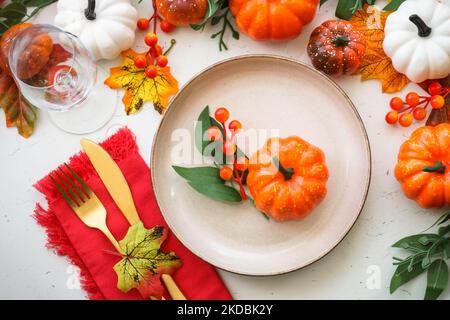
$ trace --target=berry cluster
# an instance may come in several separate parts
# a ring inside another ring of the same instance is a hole
[[[221,126],[222,130],[216,126],[210,127],[206,132],[207,139],[211,141],[220,142],[223,154],[228,158],[232,157],[232,167],[225,164],[220,168],[219,175],[222,180],[226,181],[231,180],[238,183],[242,200],[246,200],[247,198],[243,185],[244,176],[249,164],[248,159],[244,156],[238,156],[236,153],[237,148],[235,142],[235,136],[242,128],[242,124],[237,120],[233,120],[229,122],[228,126],[225,125],[228,120],[230,115],[228,110],[224,107],[220,107],[215,112],[214,117]],[[228,127],[230,134],[226,131]]]
[[[150,33],[145,36],[144,41],[150,47],[146,54],[139,54],[134,57],[134,64],[137,68],[141,69],[145,69],[145,74],[148,78],[153,79],[158,76],[158,71],[157,66],[162,68],[167,66],[168,62],[167,58],[162,51],[162,47],[158,45],[158,38],[155,33]]]
[[[156,1],[154,0],[152,1],[153,9],[153,15],[149,18],[142,18],[138,19],[137,24],[138,29],[144,31],[148,30],[149,27],[151,22],[153,21],[153,33],[156,33],[156,29],[158,20],[160,21],[160,28],[163,32],[168,33],[172,31],[174,27],[172,24],[165,20],[158,14],[157,10]]]
[[[443,87],[439,82],[432,82],[427,89],[430,96],[421,96],[415,92],[409,92],[406,96],[404,101],[399,97],[392,98],[390,102],[390,107],[393,111],[387,112],[385,119],[387,123],[392,125],[398,122],[401,126],[406,127],[410,126],[414,119],[418,121],[423,120],[427,114],[427,107],[430,105],[432,109],[441,109],[445,104],[445,98],[450,92],[450,87]]]

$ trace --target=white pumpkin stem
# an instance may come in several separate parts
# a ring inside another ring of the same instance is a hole
[[[409,19],[410,21],[415,24],[415,25],[418,29],[418,35],[421,37],[427,37],[431,34],[432,30],[423,20],[423,19],[418,16],[417,14],[414,14],[409,17]]]
[[[95,9],[95,0],[88,0],[88,6],[85,10],[84,12],[85,16],[88,20],[95,20],[96,16]]]

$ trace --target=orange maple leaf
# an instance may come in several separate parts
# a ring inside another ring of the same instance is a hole
[[[349,21],[354,25],[356,29],[363,33],[366,39],[366,52],[363,58],[361,65],[355,74],[361,74],[361,80],[377,79],[381,80],[383,93],[391,93],[399,91],[411,81],[405,75],[398,72],[394,69],[391,59],[386,55],[383,49],[384,29],[387,16],[392,12],[383,12],[372,6],[365,6],[363,10],[357,11]]]
[[[169,98],[178,92],[178,81],[174,78],[170,72],[170,67],[156,67],[158,71],[158,75],[153,79],[146,77],[143,68],[137,68],[134,64],[134,57],[139,54],[130,48],[122,53],[122,65],[110,69],[110,76],[103,82],[113,89],[117,89],[122,88],[126,90],[122,100],[125,106],[125,110],[128,115],[132,114],[140,110],[145,102],[150,101],[153,103],[154,107],[159,113],[163,113],[169,102]]]

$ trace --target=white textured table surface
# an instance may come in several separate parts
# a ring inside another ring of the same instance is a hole
[[[422,231],[436,220],[441,211],[431,212],[422,210],[413,202],[405,198],[392,174],[399,146],[420,123],[408,128],[395,128],[385,125],[384,120],[390,95],[381,94],[380,83],[376,81],[361,82],[357,76],[335,80],[351,98],[359,111],[365,124],[371,144],[373,161],[372,183],[365,207],[354,227],[338,247],[323,259],[306,268],[286,275],[271,277],[248,277],[219,271],[235,299],[419,299],[423,297],[426,281],[423,274],[418,280],[399,289],[393,296],[389,296],[389,281],[394,270],[391,257],[398,252],[389,246],[401,237]],[[56,256],[53,252],[45,248],[46,238],[44,230],[31,217],[36,201],[44,202],[43,197],[31,186],[40,178],[80,149],[78,136],[66,134],[55,127],[44,112],[40,112],[35,133],[28,139],[21,138],[14,129],[5,129],[4,114],[0,112],[0,257],[0,299],[83,299],[85,295],[78,285],[76,272],[65,258]],[[227,35],[228,51],[219,52],[217,42],[209,38],[213,29],[208,28],[201,34],[186,28],[176,30],[170,35],[160,34],[161,40],[167,44],[172,36],[178,41],[169,58],[173,73],[182,85],[195,74],[211,64],[229,57],[252,53],[265,53],[282,55],[310,63],[305,50],[309,35],[313,28],[325,20],[334,17],[335,0],[331,0],[322,7],[313,22],[305,28],[300,37],[288,43],[256,43],[243,36],[237,42]],[[135,116],[126,116],[121,107],[106,128],[87,136],[98,141],[102,140],[121,126],[126,125],[134,131],[143,157],[149,159],[154,133],[161,118],[151,105],[147,105]],[[41,11],[35,22],[51,22],[55,12],[55,4]],[[141,17],[150,12],[150,7],[140,3],[139,8]],[[137,49],[144,49],[142,38],[144,33],[138,32]],[[405,94],[410,89],[419,90],[411,83],[401,94]],[[102,64],[108,66],[118,65],[120,60]],[[450,289],[441,296],[450,299]]]

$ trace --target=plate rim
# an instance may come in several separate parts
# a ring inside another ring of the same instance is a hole
[[[157,205],[164,219],[170,230],[183,245],[191,252],[204,261],[219,269],[240,275],[260,277],[280,275],[290,273],[305,268],[322,259],[334,250],[346,237],[353,228],[361,214],[364,208],[369,193],[372,176],[372,155],[370,142],[366,128],[362,119],[357,109],[352,101],[345,91],[331,78],[304,62],[291,58],[283,56],[271,54],[244,54],[221,60],[210,65],[204,68],[192,76],[180,89],[170,102],[166,110],[159,123],[152,142],[150,160],[151,180]],[[338,237],[337,241],[320,255],[299,266],[280,271],[264,273],[257,273],[241,272],[228,267],[220,266],[211,261],[200,254],[194,249],[175,231],[167,220],[164,212],[161,206],[153,172],[155,172],[155,146],[163,124],[167,117],[174,107],[173,106],[180,96],[193,82],[204,74],[225,64],[240,60],[246,60],[249,59],[263,59],[283,61],[296,64],[311,71],[330,84],[345,98],[354,114],[363,132],[363,136],[368,157],[368,176],[365,184],[364,193],[358,211],[350,226],[343,234]]]

